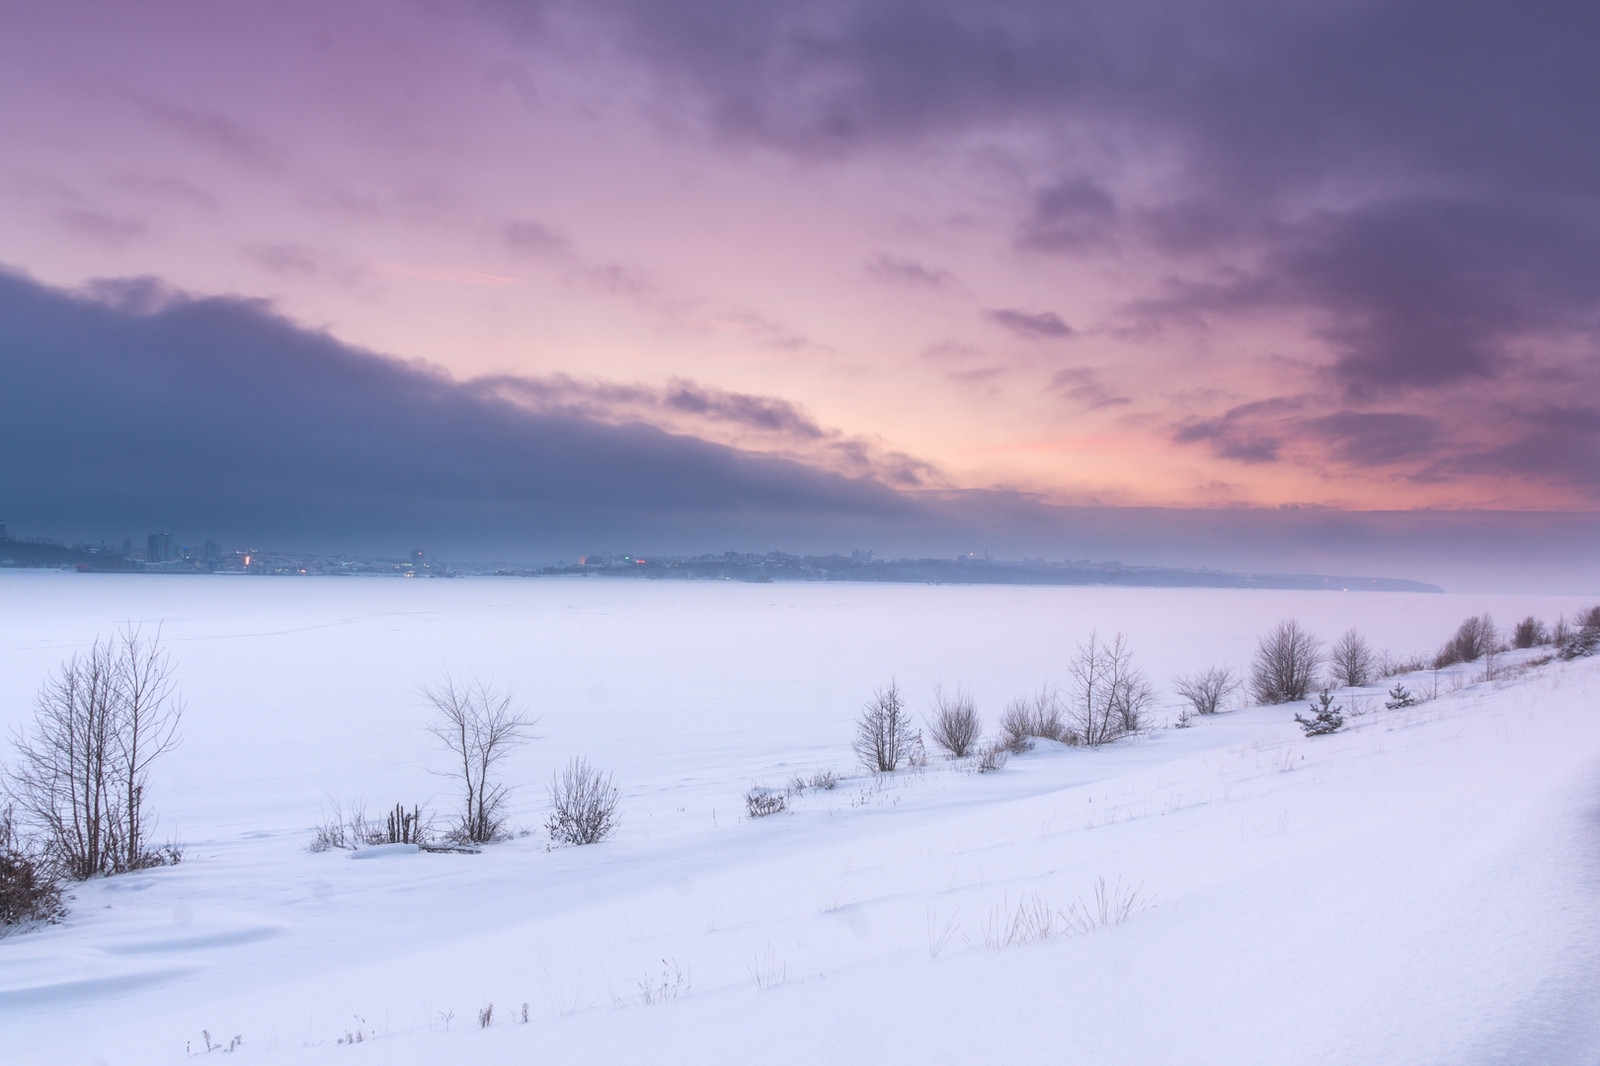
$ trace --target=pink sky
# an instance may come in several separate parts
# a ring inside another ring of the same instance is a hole
[[[1230,13],[1197,25],[1241,54],[1222,62],[1161,21],[1159,3],[1116,18],[1067,5],[981,7],[626,5],[404,4],[62,4],[11,7],[0,20],[0,261],[55,287],[146,275],[193,295],[244,295],[353,346],[443,368],[459,379],[508,375],[517,402],[654,425],[905,487],[1014,488],[1070,504],[1594,510],[1598,483],[1594,281],[1575,280],[1600,261],[1593,160],[1562,148],[1566,115],[1540,92],[1587,107],[1594,79],[1503,97],[1509,118],[1399,74],[1419,66],[1445,82],[1466,77],[1446,44],[1417,43],[1386,5],[1368,5],[1313,33],[1287,16],[1241,31]],[[1539,47],[1571,35],[1530,7],[1519,24]],[[1054,34],[1113,43],[1079,58],[1050,50]],[[1471,8],[1462,37],[1505,35],[1493,16]],[[1553,61],[1532,46],[1503,76]],[[1535,113],[1552,128],[1546,142],[1520,132]]]

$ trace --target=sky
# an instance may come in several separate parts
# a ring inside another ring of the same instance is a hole
[[[81,536],[191,523],[192,533],[351,551],[424,537],[466,553],[751,549],[1008,550],[1052,557],[1115,556],[1190,566],[1253,555],[1267,565],[1425,560],[1445,542],[1483,559],[1528,538],[1586,537],[1600,529],[1600,303],[1600,9],[1572,3],[861,2],[453,2],[110,5],[0,5],[0,369],[12,383],[0,445],[28,459],[0,475],[0,509],[18,530]]]

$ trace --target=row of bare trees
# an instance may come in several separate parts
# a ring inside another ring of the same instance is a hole
[[[1025,751],[1036,738],[1076,745],[1098,746],[1137,732],[1154,697],[1153,689],[1133,660],[1132,650],[1122,633],[1108,641],[1093,632],[1068,663],[1069,684],[1065,692],[1047,684],[1038,694],[1013,700],[999,719],[1000,736],[986,746],[982,744],[982,725],[971,693],[959,687],[952,692],[936,689],[932,716],[927,723],[931,740],[954,759],[980,755],[986,768],[994,768],[1004,752]],[[922,736],[896,682],[876,692],[860,714],[852,747],[861,765],[870,772],[892,772],[904,762],[916,763],[923,754]]]
[[[1400,660],[1374,649],[1357,628],[1348,629],[1329,648],[1295,619],[1285,619],[1260,639],[1248,677],[1221,665],[1174,679],[1174,688],[1187,706],[1178,724],[1187,724],[1189,714],[1212,715],[1223,709],[1234,694],[1246,688],[1259,704],[1280,704],[1301,701],[1317,690],[1364,687],[1379,679],[1426,667],[1422,658]],[[1070,682],[1066,692],[1046,684],[1038,693],[1012,700],[1001,716],[996,750],[1023,751],[1037,738],[1096,747],[1138,731],[1154,694],[1122,633],[1107,641],[1092,633],[1068,664]],[[862,766],[873,772],[893,771],[904,761],[914,761],[922,747],[921,734],[896,683],[875,693],[859,717],[853,748]],[[971,693],[958,687],[952,694],[936,687],[928,731],[933,743],[955,759],[981,753],[982,724]],[[1566,657],[1600,651],[1600,611],[1600,607],[1579,614],[1575,622],[1559,621],[1554,632],[1530,616],[1514,629],[1511,643],[1520,648],[1553,643]],[[1487,614],[1466,619],[1433,660],[1435,668],[1495,654],[1508,646]]]
[[[1383,678],[1432,667],[1435,671],[1457,664],[1490,659],[1506,650],[1551,646],[1565,659],[1600,652],[1600,606],[1579,613],[1573,620],[1559,618],[1552,629],[1533,616],[1525,617],[1505,635],[1487,613],[1466,618],[1432,657],[1393,658],[1386,652],[1376,652],[1357,629],[1349,629],[1328,649],[1294,619],[1285,620],[1261,639],[1250,676],[1250,690],[1258,702],[1275,704],[1302,700],[1318,686],[1319,671],[1326,667],[1323,688],[1363,687]]]

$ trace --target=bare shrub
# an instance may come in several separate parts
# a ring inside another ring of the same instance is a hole
[[[414,805],[411,811],[407,812],[402,804],[396,804],[395,808],[388,812],[381,842],[389,844],[411,844],[422,845],[427,844],[431,835],[429,823],[421,819],[420,806]]]
[[[928,756],[921,729],[916,729],[913,733],[910,744],[906,753],[906,761],[908,766],[914,769],[921,770],[928,765]]]
[[[747,813],[752,819],[764,817],[787,810],[787,792],[753,787],[745,795]]]
[[[1009,703],[1000,720],[1002,744],[1013,755],[1030,750],[1034,737],[1069,743],[1074,740],[1063,715],[1059,692],[1047,683],[1033,697],[1018,697]]]
[[[971,693],[958,687],[950,696],[936,686],[934,698],[934,717],[928,728],[932,741],[954,758],[964,758],[972,752],[981,736],[982,728]]]
[[[1260,639],[1250,681],[1251,690],[1258,702],[1265,704],[1279,704],[1303,699],[1312,686],[1314,676],[1322,662],[1322,644],[1294,619],[1282,620],[1267,636]]]
[[[454,761],[452,767],[440,773],[457,781],[462,791],[462,806],[448,837],[460,843],[486,843],[504,838],[504,811],[510,789],[495,779],[497,767],[514,749],[536,737],[532,731],[537,720],[514,708],[510,692],[500,693],[481,682],[458,686],[448,674],[440,685],[422,688],[423,695],[434,707],[439,717],[427,729],[442,743]]]
[[[1376,672],[1377,660],[1370,646],[1358,630],[1350,628],[1333,645],[1329,654],[1330,679],[1334,688],[1359,688],[1371,683]]]
[[[35,853],[21,838],[16,828],[12,807],[6,805],[0,808],[0,935],[8,928],[38,922],[54,922],[65,914],[58,881],[48,859]]]
[[[1400,675],[1419,672],[1429,668],[1429,660],[1425,656],[1416,654],[1405,656],[1396,655],[1385,649],[1379,656],[1377,671],[1379,677],[1386,679]]]
[[[1498,634],[1492,618],[1487,614],[1465,619],[1450,640],[1446,642],[1435,656],[1433,665],[1436,670],[1458,663],[1475,661],[1491,651],[1498,650],[1500,646]]]
[[[352,829],[350,816],[346,815],[341,805],[335,802],[330,813],[326,813],[315,829],[312,841],[307,846],[307,850],[317,853],[333,850],[354,850],[365,843],[364,835]],[[355,816],[362,830],[366,829],[364,808],[355,807]]]
[[[183,706],[176,694],[173,667],[157,636],[146,638],[138,626],[130,626],[106,641],[96,640],[88,651],[69,658],[36,695],[33,732],[13,735],[19,763],[9,775],[10,788],[49,855],[68,877],[79,879],[166,864],[179,850],[149,844],[153,820],[146,803],[150,765],[177,745]]]
[[[1243,682],[1233,670],[1224,666],[1217,666],[1198,673],[1175,679],[1174,686],[1179,695],[1189,703],[1195,713],[1202,715],[1216,714],[1221,710],[1227,698],[1240,689]]]
[[[1511,643],[1513,647],[1519,649],[1525,649],[1551,644],[1550,632],[1542,621],[1530,615],[1514,626]]]
[[[1003,740],[997,740],[982,747],[979,751],[976,766],[979,773],[985,773],[994,772],[1004,768],[1008,760],[1010,752],[1007,746]]]
[[[564,844],[583,845],[599,842],[614,832],[618,824],[617,808],[620,800],[620,790],[613,785],[611,775],[601,773],[583,758],[573,758],[559,776],[553,778],[549,790],[549,798],[554,810],[545,824],[552,840]]]
[[[390,829],[398,811],[409,821],[412,816],[405,815],[400,805],[388,815],[389,825],[369,819],[364,802],[357,799],[345,802],[331,801],[314,831],[313,839],[306,850],[316,853],[332,850],[351,850],[388,843],[423,843],[420,839],[397,839]],[[419,828],[412,831],[414,836],[420,836]]]
[[[1153,692],[1142,672],[1133,664],[1132,653],[1123,635],[1118,633],[1110,643],[1101,640],[1092,632],[1087,642],[1079,646],[1077,654],[1068,664],[1072,683],[1066,702],[1068,727],[1077,741],[1088,746],[1098,746],[1138,731],[1144,713],[1153,699]]]
[[[478,1013],[478,1024],[480,1029],[489,1027],[493,1021],[494,1008],[492,1002],[482,1007]]]
[[[919,739],[912,725],[910,714],[896,683],[892,680],[888,688],[877,690],[865,706],[857,722],[856,738],[851,745],[863,767],[872,772],[892,772],[911,754]]]
[[[830,791],[836,788],[839,782],[839,776],[834,770],[828,769],[814,773],[808,783],[808,787],[819,790]]]
[[[309,852],[320,853],[335,849],[350,850],[350,845],[343,823],[324,821],[315,828],[312,841],[306,846]]]

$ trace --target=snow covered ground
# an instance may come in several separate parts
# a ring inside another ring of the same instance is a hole
[[[155,807],[188,851],[180,866],[77,885],[67,924],[0,939],[0,1060],[9,1063],[170,1063],[241,1036],[238,1056],[385,1063],[667,1062],[1540,1063],[1600,1062],[1600,660],[1548,664],[1513,678],[1473,683],[1481,664],[1443,679],[1439,699],[1391,713],[1375,687],[1344,733],[1307,740],[1282,708],[1247,708],[1090,752],[1046,745],[985,776],[943,763],[873,781],[851,766],[850,725],[872,689],[895,677],[921,711],[936,681],[967,684],[991,726],[1007,699],[1065,679],[1066,660],[1090,630],[1126,633],[1171,716],[1170,677],[1218,662],[1246,665],[1259,633],[1292,616],[1329,641],[1352,624],[1396,652],[1432,651],[1467,614],[1571,616],[1588,598],[1162,590],[486,580],[279,579],[0,573],[0,726],[24,725],[35,688],[64,657],[125,620],[161,623],[188,700],[183,746],[157,769]],[[508,764],[525,836],[474,855],[306,852],[312,827],[332,800],[449,805],[418,688],[448,671],[509,687],[526,699],[543,735]],[[624,790],[622,830],[601,846],[546,849],[543,783],[574,753],[613,771]],[[745,789],[830,767],[851,775],[834,790],[803,793],[788,812],[753,821],[744,816]],[[1110,929],[1092,926],[1101,883],[1130,916]],[[1026,941],[1048,913],[1052,936]]]

